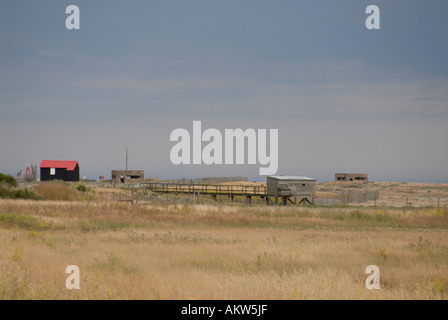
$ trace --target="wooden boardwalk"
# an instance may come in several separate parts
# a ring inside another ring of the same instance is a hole
[[[156,192],[169,193],[177,193],[200,194],[206,194],[210,195],[213,194],[220,195],[257,196],[263,196],[263,197],[267,195],[267,186],[254,186],[232,185],[209,185],[187,184],[154,183],[148,183],[147,185],[149,190]]]
[[[227,195],[232,203],[234,196],[244,196],[251,204],[251,197],[259,197],[264,199],[266,204],[274,203],[277,204],[280,198],[283,205],[287,205],[287,200],[293,204],[302,203],[307,203],[312,204],[305,196],[298,202],[297,198],[292,199],[288,196],[276,197],[267,195],[267,186],[255,186],[233,185],[211,185],[189,184],[156,183],[145,184],[150,191],[162,193],[180,193],[196,195],[211,195],[215,200],[218,195]],[[274,197],[274,201],[270,199]]]

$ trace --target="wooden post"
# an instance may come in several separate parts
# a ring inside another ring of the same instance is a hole
[[[437,207],[439,210],[440,206],[440,197],[438,197],[438,202]]]

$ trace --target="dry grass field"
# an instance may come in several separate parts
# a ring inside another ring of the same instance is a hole
[[[196,204],[171,203],[154,199],[134,204],[116,201],[118,193],[126,196],[130,191],[114,189],[91,188],[88,192],[66,200],[18,200],[0,199],[0,299],[263,299],[448,299],[448,208],[432,206],[405,208],[382,204],[374,207],[356,205],[341,207],[277,206],[218,203]],[[380,272],[380,290],[367,290],[365,268],[370,265],[378,265]],[[68,290],[64,284],[69,275],[64,271],[69,264],[80,268],[80,290]]]

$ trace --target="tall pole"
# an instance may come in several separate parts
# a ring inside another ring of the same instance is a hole
[[[124,181],[126,182],[127,178],[128,164],[128,147],[126,147],[126,168],[125,177]]]

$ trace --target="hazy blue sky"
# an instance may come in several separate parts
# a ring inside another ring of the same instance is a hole
[[[258,174],[259,165],[173,165],[170,161],[170,132],[177,128],[192,129],[192,120],[201,120],[203,128],[279,129],[279,174],[310,176],[322,181],[333,180],[335,172],[367,172],[372,180],[448,182],[448,1],[444,0],[180,0],[97,0],[85,1],[39,0],[0,0],[0,171],[14,175],[28,164],[40,164],[42,159],[80,161],[81,176],[110,178],[111,170],[125,168],[125,148],[129,147],[129,169],[145,169],[145,177],[183,178],[211,176],[243,176],[265,181]],[[380,8],[381,30],[367,30],[365,8],[372,3]],[[80,30],[67,30],[65,8],[72,3],[80,7]]]

